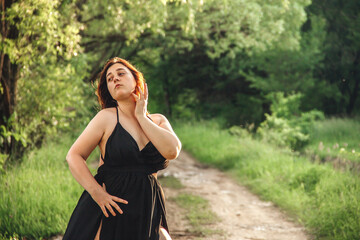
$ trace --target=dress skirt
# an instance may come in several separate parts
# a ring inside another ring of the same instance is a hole
[[[159,228],[161,224],[168,232],[165,214],[165,203],[163,191],[157,179],[150,173],[148,169],[137,166],[133,169],[119,169],[102,166],[98,169],[98,173],[94,177],[99,184],[105,183],[106,191],[110,194],[128,201],[128,204],[117,203],[124,213],[120,214],[115,208],[114,210],[117,216],[113,216],[108,210],[109,217],[105,217],[98,204],[92,198],[90,194],[86,191],[83,192],[73,212],[69,222],[63,240],[91,240],[95,238],[97,232],[101,222],[102,224],[100,235],[100,240],[159,240]]]

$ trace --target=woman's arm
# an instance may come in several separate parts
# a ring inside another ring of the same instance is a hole
[[[180,152],[181,148],[181,143],[179,139],[176,135],[166,117],[161,114],[156,114],[156,116],[160,118],[159,126],[150,120],[146,116],[147,103],[148,95],[148,88],[146,82],[144,86],[144,91],[138,86],[140,96],[138,96],[134,93],[132,93],[134,98],[136,102],[135,112],[135,116],[144,132],[153,144],[158,150],[162,156],[169,160],[177,158]]]
[[[100,141],[102,137],[105,130],[104,126],[101,123],[100,125],[102,112],[99,112],[89,123],[85,129],[77,139],[71,147],[67,154],[66,159],[68,163],[71,172],[74,177],[79,184],[87,191],[91,194],[93,191],[97,190],[101,187],[94,178],[86,164],[86,160],[92,151],[93,151]]]
[[[149,139],[158,150],[161,154],[163,156],[167,159],[171,160],[177,158],[181,150],[182,145],[179,139],[173,130],[169,122],[165,116],[161,114],[153,114],[160,118],[159,126],[153,122],[144,115],[137,116],[137,119],[144,132]]]
[[[91,173],[89,169],[86,164],[86,160],[92,151],[93,151],[100,141],[105,131],[105,121],[104,115],[106,115],[104,110],[98,113],[91,121],[75,142],[71,147],[66,157],[70,170],[72,174],[76,180],[92,197],[98,204],[104,213],[105,216],[108,217],[105,207],[115,216],[115,213],[111,207],[112,206],[116,208],[121,214],[122,212],[118,205],[114,201],[123,203],[127,203],[126,201],[117,197],[109,195],[102,186],[100,186]]]

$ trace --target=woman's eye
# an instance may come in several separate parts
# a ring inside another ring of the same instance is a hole
[[[124,73],[118,73],[119,77],[120,76],[124,75]]]

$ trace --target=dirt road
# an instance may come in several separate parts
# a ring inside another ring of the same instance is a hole
[[[217,240],[298,240],[309,240],[312,238],[305,232],[304,228],[290,221],[289,218],[270,202],[261,201],[257,196],[253,194],[246,188],[238,184],[228,176],[218,170],[207,167],[197,161],[186,152],[182,151],[177,159],[171,161],[168,168],[159,172],[158,177],[172,176],[178,179],[185,187],[181,189],[177,189],[169,188],[164,186],[164,190],[167,201],[166,202],[167,216],[169,228],[171,235],[174,240],[190,240],[194,239]],[[202,237],[192,235],[189,231],[190,227],[186,219],[183,215],[183,211],[175,202],[170,199],[181,192],[185,192],[200,196],[208,200],[212,210],[221,220],[208,227],[215,229],[221,230],[222,234],[213,234],[208,236]]]

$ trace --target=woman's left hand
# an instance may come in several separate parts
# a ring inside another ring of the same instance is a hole
[[[137,86],[138,90],[140,94],[140,97],[139,97],[134,93],[132,93],[132,94],[135,99],[136,103],[135,112],[135,116],[145,116],[145,115],[147,111],[148,90],[147,85],[148,84],[144,83],[144,89],[145,93],[142,92],[141,88]]]

